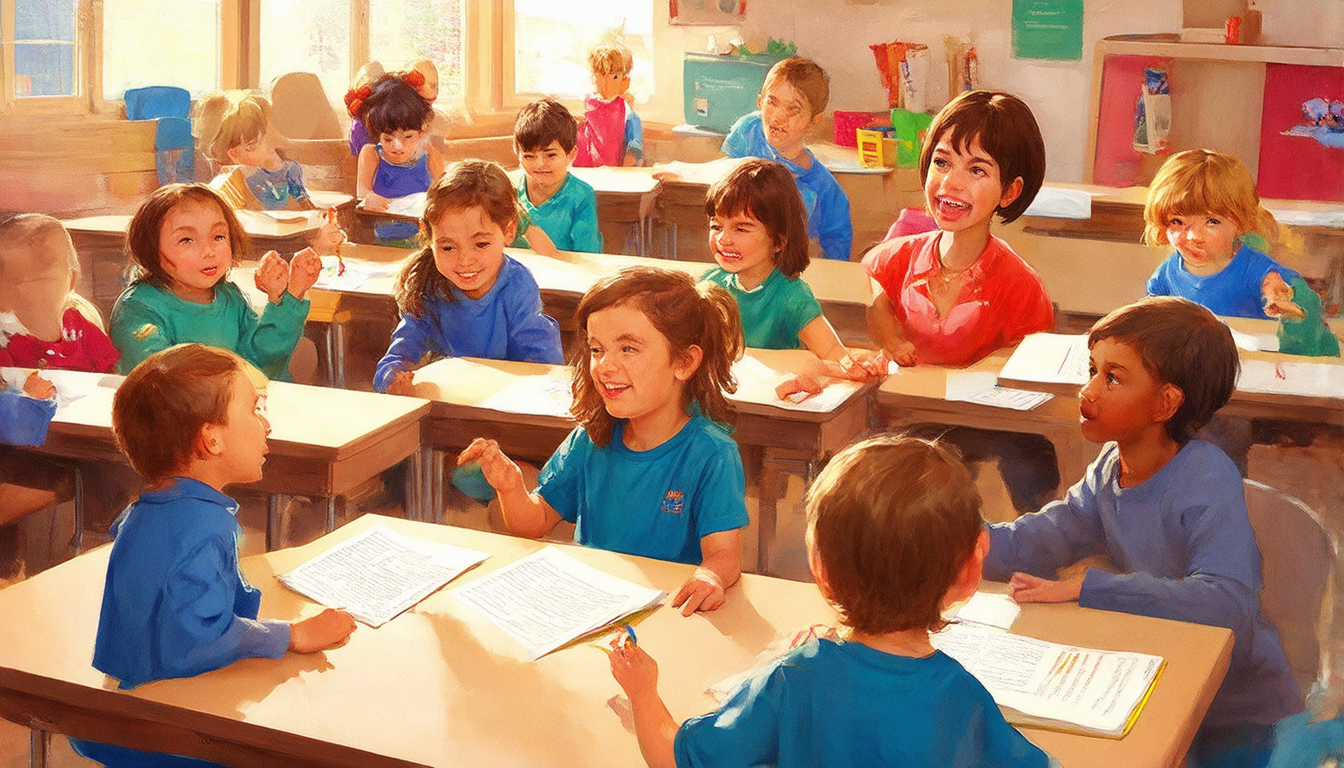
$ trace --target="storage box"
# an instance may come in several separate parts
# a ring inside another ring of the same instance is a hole
[[[863,129],[856,129],[857,147],[861,164],[865,167],[897,167],[899,143],[886,132],[893,130],[889,125],[883,128]]]
[[[687,52],[685,56],[683,72],[684,118],[686,123],[727,133],[737,119],[757,109],[757,99],[769,70],[781,58],[766,54],[755,54],[743,56],[724,56]]]
[[[871,126],[885,124],[888,119],[889,112],[871,112],[834,110],[833,115],[834,143],[840,146],[851,147],[857,147],[856,129],[867,128]]]

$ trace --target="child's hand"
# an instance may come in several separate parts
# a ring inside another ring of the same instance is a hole
[[[46,379],[42,378],[38,371],[33,371],[28,376],[25,381],[23,388],[23,393],[31,398],[45,400],[55,397],[56,393],[56,389],[53,383]]]
[[[355,621],[348,612],[332,609],[326,609],[317,615],[291,624],[289,650],[301,653],[313,653],[343,644],[355,628]]]
[[[673,182],[681,181],[682,177],[681,174],[671,169],[664,165],[655,164],[651,173],[652,178],[662,181]]]
[[[884,351],[874,351],[862,349],[849,349],[846,355],[840,358],[838,362],[843,373],[849,379],[863,382],[886,375],[889,362]]]
[[[900,366],[908,367],[916,365],[917,359],[917,353],[915,345],[908,341],[902,341],[897,343],[894,347],[890,349],[890,359],[894,361]]]
[[[313,286],[320,276],[322,268],[321,259],[312,248],[306,248],[295,254],[290,264],[290,272],[288,284],[288,291],[298,299],[302,300],[309,289]]]
[[[340,246],[346,241],[346,232],[340,228],[335,207],[328,209],[324,215],[325,219],[324,224],[318,229],[312,245],[319,255],[338,255]]]
[[[1264,298],[1264,312],[1268,317],[1300,320],[1306,317],[1306,311],[1301,307],[1292,301],[1295,293],[1293,288],[1286,283],[1278,273],[1269,271],[1262,283],[1262,294]]]
[[[638,646],[632,643],[622,641],[617,643],[609,656],[610,665],[613,676],[629,698],[634,699],[643,694],[656,692],[657,685],[658,669],[656,661]]]
[[[395,373],[386,388],[386,393],[395,395],[412,396],[414,388],[414,371],[410,370],[402,370]]]
[[[254,281],[257,289],[263,292],[267,295],[270,302],[279,304],[289,284],[290,274],[290,267],[284,260],[280,258],[277,252],[272,250],[267,252],[262,258],[254,275]]]
[[[1009,582],[1010,596],[1018,603],[1057,603],[1078,601],[1084,577],[1079,575],[1066,580],[1057,581],[1045,579],[1024,573],[1019,572],[1013,574]]]
[[[362,204],[365,209],[369,211],[387,211],[389,204],[389,199],[377,194],[378,193],[370,192],[364,198]]]
[[[627,151],[624,155],[622,162],[623,167],[633,167],[639,164],[633,152]]]
[[[716,610],[725,603],[725,589],[719,576],[711,570],[701,567],[684,583],[673,599],[673,608],[681,607],[683,616],[689,616],[696,611],[705,612]]]
[[[483,438],[477,438],[458,456],[457,465],[461,465],[474,460],[480,464],[485,478],[496,491],[501,492],[511,491],[522,486],[523,480],[521,469],[501,451],[496,441]]]
[[[794,374],[779,383],[776,387],[776,395],[781,400],[788,400],[794,403],[799,403],[808,398],[822,393],[823,386],[814,378],[806,374]]]

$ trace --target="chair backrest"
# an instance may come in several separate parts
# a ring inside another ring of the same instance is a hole
[[[271,121],[274,128],[279,134],[290,139],[302,140],[323,139],[345,139],[345,132],[335,111],[328,100],[317,75],[307,72],[293,72],[278,77],[272,85],[270,97],[272,110]]]
[[[176,117],[185,118],[189,117],[191,102],[190,92],[182,88],[171,86],[149,86],[141,88],[129,89],[124,94],[127,119],[132,120],[154,119],[164,117]]]
[[[1323,598],[1330,580],[1335,552],[1329,533],[1315,513],[1299,500],[1263,484],[1248,480],[1244,482],[1248,512],[1261,557],[1263,589],[1260,600],[1262,612],[1276,628],[1291,668],[1301,690],[1305,693],[1317,677],[1320,659],[1318,627]]]

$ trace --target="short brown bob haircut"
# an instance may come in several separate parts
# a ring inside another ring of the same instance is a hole
[[[1111,312],[1093,326],[1088,337],[1089,350],[1102,339],[1114,339],[1129,345],[1136,350],[1148,372],[1160,382],[1177,387],[1184,395],[1183,403],[1165,426],[1168,436],[1178,444],[1186,444],[1232,396],[1239,373],[1239,357],[1229,328],[1205,307],[1183,298],[1150,296]]]
[[[202,428],[208,424],[226,423],[235,374],[241,373],[264,383],[264,376],[233,352],[196,343],[179,345],[154,353],[135,367],[118,388],[114,396],[112,412],[112,429],[118,448],[124,453],[137,473],[150,485],[157,485],[185,469],[193,457]]]
[[[72,277],[77,279],[81,273],[80,263],[69,234],[60,220],[46,214],[28,213],[20,213],[0,220],[0,273],[4,272],[4,265],[7,257],[23,250],[31,252],[46,248],[51,238],[59,238],[71,245],[67,251],[68,264]]]
[[[432,297],[454,302],[450,281],[437,268],[432,239],[433,229],[445,213],[480,207],[490,220],[506,233],[511,225],[516,229],[520,214],[519,203],[511,182],[502,168],[493,162],[482,160],[464,160],[450,164],[442,175],[429,188],[421,221],[421,248],[410,257],[398,276],[392,292],[400,311],[418,318],[424,315],[426,299]]]
[[[1037,123],[1029,107],[1017,97],[1002,91],[975,90],[963,93],[943,107],[934,118],[927,131],[919,161],[921,184],[926,181],[934,150],[939,142],[945,140],[958,152],[965,153],[976,139],[998,166],[1002,187],[1005,192],[1015,179],[1022,178],[1022,191],[1012,202],[996,211],[1004,223],[1013,222],[1028,208],[1042,186],[1046,167],[1044,142]]]
[[[944,599],[975,549],[983,525],[980,497],[971,476],[955,449],[939,442],[898,435],[883,435],[852,444],[834,457],[808,491],[806,501],[809,543],[824,570],[827,597],[844,624],[857,631],[874,634],[917,629],[940,630],[945,624],[941,617]]]
[[[707,217],[747,215],[761,222],[778,250],[773,257],[774,263],[785,277],[792,279],[801,274],[810,262],[808,248],[807,213],[791,173],[779,163],[769,160],[754,158],[745,161],[710,186],[706,197],[705,210]]]
[[[524,106],[517,115],[514,128],[514,143],[517,152],[540,152],[553,142],[557,142],[566,154],[573,152],[577,143],[577,122],[566,107],[554,99],[547,97],[532,102]]]
[[[825,71],[812,60],[797,56],[791,56],[776,63],[768,72],[761,91],[761,97],[777,82],[781,80],[800,92],[808,103],[811,117],[824,111],[829,101],[829,77]]]
[[[201,183],[175,183],[161,186],[151,194],[134,215],[128,227],[126,239],[127,273],[133,279],[143,279],[159,287],[168,287],[173,281],[162,265],[160,255],[160,235],[165,218],[174,207],[186,200],[215,204],[220,208],[227,229],[234,266],[250,252],[250,240],[232,209],[216,191]]]
[[[744,351],[742,324],[736,300],[722,287],[708,282],[698,284],[688,273],[650,267],[630,267],[601,279],[581,298],[576,311],[576,323],[581,334],[586,334],[588,319],[596,312],[623,304],[641,311],[668,342],[674,360],[685,354],[691,346],[699,346],[703,353],[701,363],[685,384],[683,408],[689,410],[694,401],[706,417],[723,425],[732,424],[736,413],[724,394],[735,392],[737,385],[730,368]],[[571,358],[573,401],[571,411],[597,446],[608,446],[614,434],[615,419],[607,412],[603,398],[592,378],[589,346],[585,339]]]

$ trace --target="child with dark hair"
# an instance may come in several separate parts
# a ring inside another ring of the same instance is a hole
[[[1010,523],[991,526],[986,577],[1008,582],[1018,602],[1077,602],[1083,606],[1226,627],[1236,636],[1229,670],[1196,735],[1189,758],[1191,766],[1263,766],[1268,758],[1274,721],[1301,710],[1302,700],[1276,633],[1260,611],[1260,558],[1248,517],[1241,475],[1231,460],[1216,447],[1192,436],[1231,398],[1240,366],[1230,330],[1206,308],[1184,298],[1150,297],[1117,310],[1098,321],[1089,334],[1090,380],[1079,392],[1082,436],[1107,445],[1085,475],[1062,500]],[[1108,556],[1119,572],[1093,568],[1059,581],[1056,570],[1096,554]]]
[[[368,211],[386,211],[390,200],[427,191],[432,183],[443,174],[445,164],[441,153],[427,141],[429,127],[434,117],[433,109],[417,90],[426,83],[424,75],[417,70],[385,74],[372,84],[366,97],[350,101],[349,110],[362,121],[374,143],[365,145],[360,151],[357,166],[357,194]],[[402,241],[414,238],[418,227],[414,222],[401,221],[381,225],[374,230],[379,241]]]
[[[528,269],[503,251],[514,237],[519,216],[517,200],[508,177],[497,164],[480,160],[467,160],[452,164],[444,175],[430,188],[422,221],[428,242],[407,261],[393,291],[402,315],[386,354],[378,363],[374,380],[375,391],[397,394],[411,394],[414,370],[428,351],[441,356],[464,356],[558,364],[564,361],[558,324],[543,312],[538,284]]]
[[[831,768],[1026,766],[1058,765],[1005,721],[986,688],[953,659],[932,647],[929,636],[943,627],[942,610],[976,592],[988,543],[979,512],[980,500],[973,481],[953,449],[916,438],[884,436],[852,445],[834,457],[811,487],[806,500],[808,563],[819,590],[836,610],[843,626],[839,640],[813,638],[758,670],[730,694],[717,711],[677,725],[657,693],[657,664],[641,647],[620,642],[609,656],[612,673],[629,698],[641,751],[650,766],[827,766]]]
[[[575,322],[586,337],[585,351],[573,358],[573,414],[580,423],[543,467],[536,491],[527,492],[519,466],[502,453],[496,440],[475,439],[459,457],[458,464],[478,460],[485,478],[498,493],[506,525],[513,534],[542,537],[562,520],[577,523],[575,541],[589,546],[700,566],[672,599],[686,614],[717,609],[740,574],[741,529],[748,524],[743,467],[739,450],[724,425],[734,414],[725,394],[737,390],[730,367],[742,352],[742,331],[735,302],[724,290],[680,272],[635,266],[599,280],[579,302]]]
[[[128,689],[156,680],[198,675],[249,657],[280,658],[287,652],[312,653],[341,644],[355,628],[349,613],[330,609],[296,622],[257,620],[262,593],[243,578],[238,561],[238,504],[222,492],[226,486],[261,480],[270,428],[264,414],[264,376],[234,353],[193,343],[162,350],[142,362],[117,389],[112,408],[113,433],[119,447],[146,482],[146,489],[115,523],[92,664]],[[190,758],[146,752],[71,738],[76,752],[109,766],[206,766],[214,764]]]
[[[518,247],[530,247],[527,238],[533,237],[529,226],[540,229],[551,244],[558,250],[602,253],[603,239],[598,227],[596,194],[592,187],[568,171],[577,156],[577,123],[566,107],[554,99],[544,98],[527,105],[519,112],[515,122],[513,147],[525,175],[516,192],[528,225],[513,244]]]

